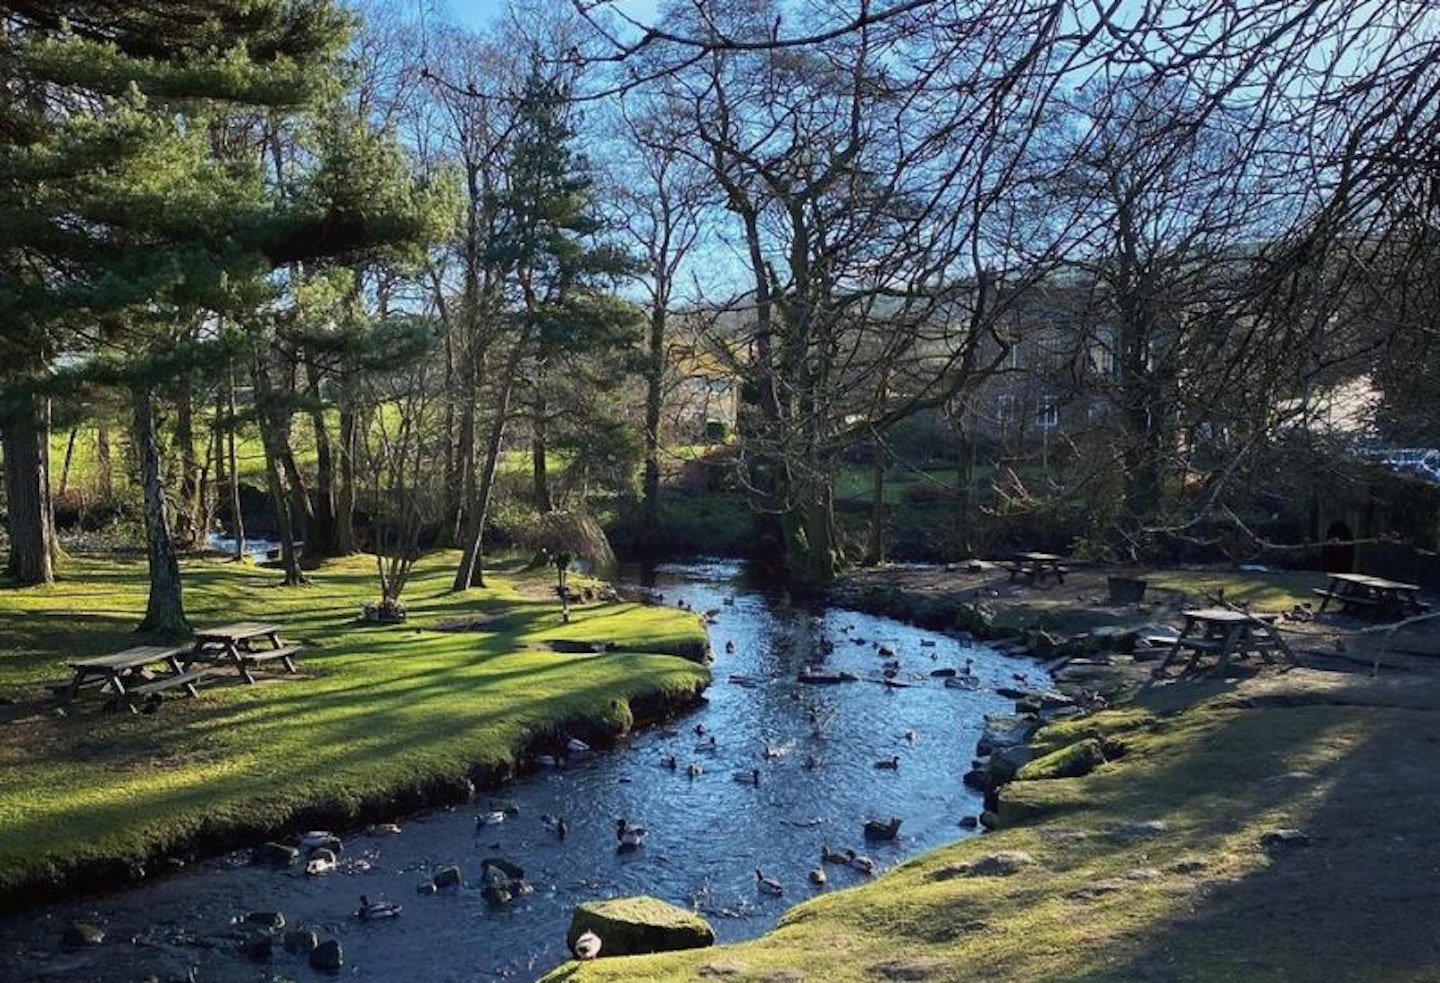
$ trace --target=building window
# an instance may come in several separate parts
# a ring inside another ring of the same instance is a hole
[[[1012,394],[1001,394],[996,397],[995,419],[997,424],[1004,425],[1014,421],[1016,416],[1015,407],[1017,398]]]
[[[1036,415],[1036,422],[1038,427],[1044,430],[1052,430],[1059,426],[1059,408],[1054,404],[1042,404]]]

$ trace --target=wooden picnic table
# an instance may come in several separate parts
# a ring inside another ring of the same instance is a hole
[[[1185,624],[1179,637],[1175,639],[1171,652],[1155,671],[1158,676],[1173,662],[1188,652],[1189,656],[1181,675],[1192,672],[1203,655],[1214,654],[1217,658],[1214,674],[1223,674],[1231,658],[1254,653],[1269,662],[1275,653],[1279,653],[1292,664],[1298,664],[1274,626],[1277,614],[1255,614],[1224,608],[1184,610]]]
[[[1042,584],[1047,577],[1054,577],[1058,583],[1064,583],[1064,575],[1067,571],[1063,564],[1065,557],[1058,555],[1044,552],[1025,551],[1014,554],[1010,570],[1010,580],[1022,575],[1034,583]]]
[[[1427,606],[1419,599],[1420,585],[1393,581],[1375,576],[1349,573],[1332,573],[1327,589],[1315,588],[1314,593],[1323,599],[1317,612],[1322,614],[1332,600],[1338,603],[1344,613],[1358,613],[1366,611],[1395,616],[1403,616],[1422,613]]]
[[[224,666],[234,666],[247,684],[256,682],[251,670],[264,662],[280,660],[290,674],[298,672],[292,657],[301,649],[299,645],[287,645],[280,637],[282,626],[268,623],[252,622],[240,622],[213,628],[198,630],[194,633],[195,642],[184,658],[186,663],[204,662]]]
[[[69,661],[74,674],[67,694],[73,698],[86,688],[94,687],[113,692],[132,712],[137,712],[136,702],[171,688],[182,687],[192,696],[197,695],[196,682],[206,674],[206,669],[189,669],[185,658],[192,650],[187,646],[174,647],[147,645],[133,647],[113,654]]]

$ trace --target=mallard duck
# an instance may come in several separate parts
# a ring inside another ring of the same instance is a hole
[[[661,763],[662,768],[673,771],[677,769],[677,761],[676,756],[672,754],[662,758]]]
[[[495,810],[485,813],[477,814],[476,819],[476,825],[477,829],[500,824],[504,822],[506,818],[506,812],[499,810]]]
[[[573,952],[577,959],[584,960],[591,960],[596,958],[601,951],[602,943],[598,935],[591,931],[585,931],[576,938],[573,948]]]
[[[811,868],[808,876],[811,883],[817,886],[824,886],[828,881],[828,877],[822,867]]]
[[[624,818],[619,818],[615,821],[616,831],[616,836],[621,848],[632,849],[641,845],[648,832],[646,828],[632,825]]]
[[[692,779],[700,777],[703,773],[703,768],[697,763],[691,762],[687,768],[687,776]]]
[[[333,872],[337,866],[337,859],[333,851],[323,847],[317,849],[306,862],[305,870],[307,875],[317,876]]]
[[[401,833],[402,829],[400,825],[393,822],[374,824],[367,830],[373,835],[397,835]]]
[[[541,818],[542,824],[559,838],[564,839],[568,832],[568,824],[564,818],[550,814],[544,814]]]
[[[897,770],[899,766],[899,759],[898,755],[893,755],[886,758],[880,759],[874,763],[874,768],[888,770]]]
[[[917,741],[918,737],[917,733],[914,729],[908,729],[905,733],[904,737],[908,744],[913,746]]]
[[[757,786],[760,784],[760,770],[757,768],[746,771],[735,771],[732,776],[736,782],[744,784],[749,784]]]
[[[831,851],[826,844],[822,844],[821,853],[821,857],[822,863],[849,865],[853,851]]]
[[[921,639],[919,642],[919,646],[925,648],[932,648],[936,646],[936,642],[931,639]]]
[[[757,888],[762,892],[774,895],[780,895],[784,893],[783,885],[776,879],[765,876],[759,868],[755,868],[755,873]]]
[[[403,907],[398,902],[384,901],[371,902],[363,893],[360,897],[360,906],[356,913],[357,917],[362,920],[376,920],[395,917],[402,913]]]
[[[847,862],[850,867],[866,875],[873,875],[876,869],[876,865],[875,861],[867,856],[857,854],[853,849],[847,849],[845,852]]]
[[[727,654],[734,653],[735,649],[735,643],[732,641],[727,641],[724,646],[724,650]]]

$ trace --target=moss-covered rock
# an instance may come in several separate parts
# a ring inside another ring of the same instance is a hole
[[[1081,777],[1089,773],[1107,760],[1101,742],[1093,737],[1072,744],[1033,760],[1019,769],[1015,777],[1022,781]]]
[[[601,956],[633,955],[705,947],[715,944],[715,932],[706,920],[692,912],[652,897],[640,896],[585,903],[575,909],[567,935],[567,946],[573,949],[576,939],[587,930],[601,938]]]

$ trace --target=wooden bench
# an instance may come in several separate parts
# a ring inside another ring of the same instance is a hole
[[[288,672],[295,674],[298,670],[292,657],[302,650],[302,646],[296,645],[289,645],[278,648],[252,651],[243,651],[239,657],[241,662],[257,665],[264,662],[276,659],[280,659]]]
[[[183,687],[190,696],[199,696],[195,683],[210,673],[208,668],[188,670],[179,674],[160,677],[139,685],[126,688],[125,701],[132,713],[137,712],[136,703],[143,698],[177,687]]]

